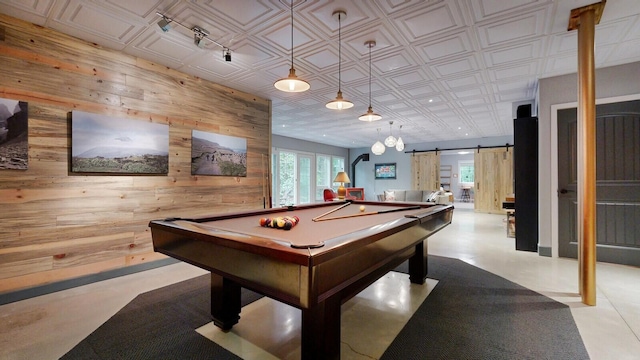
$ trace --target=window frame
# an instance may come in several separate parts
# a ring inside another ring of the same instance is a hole
[[[311,157],[311,170],[316,169],[310,175],[312,202],[320,202],[324,201],[323,190],[327,188],[331,188],[336,192],[341,183],[334,183],[333,180],[339,171],[345,171],[346,158],[342,156],[319,153],[314,153],[275,147],[272,150],[272,183],[271,185],[273,197],[272,199],[274,207],[279,206],[280,199],[278,198],[280,189],[279,178],[280,180],[280,171],[279,164],[281,152],[295,154],[296,158],[296,168],[297,168],[300,157]],[[321,161],[328,161],[329,177],[323,180],[319,175],[318,166]],[[300,188],[300,177],[296,173],[294,186],[296,190],[296,195],[295,199],[297,204],[299,197],[297,193]],[[322,184],[317,182],[322,179]]]
[[[475,164],[474,160],[458,160],[459,185],[464,186],[473,187],[475,183]],[[470,182],[468,181],[463,181],[463,177],[462,170],[463,167],[471,167],[473,170],[473,178]]]

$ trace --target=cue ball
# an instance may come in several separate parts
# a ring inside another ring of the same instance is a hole
[[[363,205],[361,205],[359,209],[361,211],[359,212],[364,212],[365,210],[365,206]]]

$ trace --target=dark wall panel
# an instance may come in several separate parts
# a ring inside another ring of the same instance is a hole
[[[525,117],[514,119],[514,163],[516,226],[516,250],[531,251],[537,251],[538,247],[538,136],[538,121],[537,117]]]

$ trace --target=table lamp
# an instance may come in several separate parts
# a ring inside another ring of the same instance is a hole
[[[346,190],[344,186],[344,183],[350,183],[350,180],[346,172],[343,171],[338,173],[333,182],[337,182],[341,183],[341,184],[338,189],[337,193],[338,195],[338,199],[342,200],[345,199],[346,194]]]

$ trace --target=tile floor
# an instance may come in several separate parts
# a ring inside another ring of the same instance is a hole
[[[544,257],[528,252],[514,251],[514,239],[506,237],[505,216],[475,213],[469,208],[473,205],[457,203],[453,224],[430,238],[429,249],[430,254],[458,258],[564,303],[570,307],[591,359],[640,359],[640,268],[601,263],[597,263],[597,305],[593,307],[582,304],[578,291],[578,269],[576,260]],[[164,267],[0,306],[0,359],[57,359],[65,353],[140,293],[206,273],[202,270],[182,263]],[[377,298],[380,293],[398,294],[398,288],[389,288],[383,284],[399,283],[393,276],[386,276],[354,299],[353,305],[343,304],[343,323],[352,323],[344,307],[357,308],[362,305],[385,308],[398,307],[388,298]],[[247,352],[240,356],[246,358],[261,357]],[[418,296],[425,296],[436,282],[429,282],[426,293]],[[359,358],[348,354],[343,351],[343,358]],[[209,329],[205,326],[198,331],[205,334]],[[356,347],[356,354],[358,344],[348,343],[349,348]],[[343,339],[347,338],[349,331],[343,331]],[[412,306],[407,306],[407,311],[411,311]],[[367,356],[375,358],[375,353]],[[274,357],[287,357],[279,354]],[[290,353],[295,354],[295,348]]]

